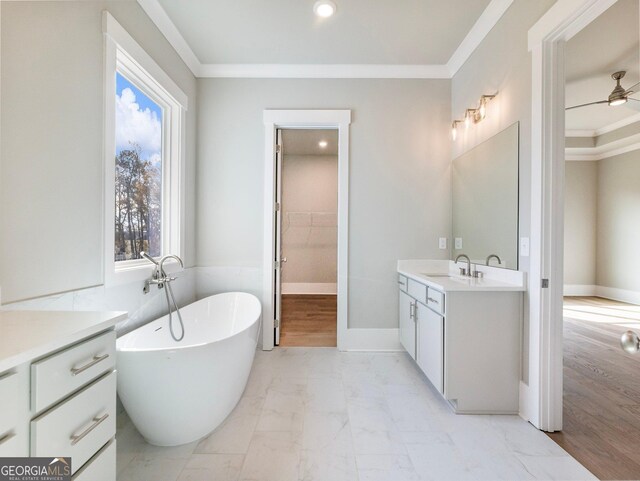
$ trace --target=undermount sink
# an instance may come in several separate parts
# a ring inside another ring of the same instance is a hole
[[[443,273],[422,273],[421,275],[428,277],[436,277],[449,278],[454,277],[449,274]]]

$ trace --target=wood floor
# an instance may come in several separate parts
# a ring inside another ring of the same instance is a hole
[[[337,295],[292,295],[282,295],[282,313],[280,337],[280,346],[329,347],[335,347],[337,343]]]
[[[634,356],[624,353],[619,346],[620,335],[630,327],[640,333],[640,306],[591,297],[574,298],[566,297],[564,312],[564,405],[563,431],[548,435],[600,479],[640,480],[640,355]]]

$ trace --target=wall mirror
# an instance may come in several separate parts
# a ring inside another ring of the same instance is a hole
[[[452,162],[452,260],[460,254],[468,255],[472,263],[485,265],[488,256],[493,254],[499,257],[500,263],[495,257],[490,260],[490,266],[518,270],[519,142],[519,123],[515,123],[457,158]]]

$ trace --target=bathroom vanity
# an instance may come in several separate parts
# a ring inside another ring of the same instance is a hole
[[[434,386],[452,406],[456,413],[512,414],[519,412],[519,389],[521,369],[521,342],[524,282],[524,274],[520,272],[477,266],[484,278],[460,277],[458,267],[454,261],[416,261],[398,261],[399,319],[400,342]]]
[[[71,457],[73,481],[116,481],[116,458],[115,441],[116,419],[115,324],[126,318],[126,313],[112,312],[86,312],[0,311],[0,457]]]

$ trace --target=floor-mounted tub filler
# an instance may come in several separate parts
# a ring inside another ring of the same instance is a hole
[[[168,331],[167,316],[155,320],[119,338],[117,344],[118,394],[134,425],[149,443],[161,446],[173,446],[192,442],[209,434],[227,417],[240,399],[246,385],[253,361],[260,328],[261,304],[255,296],[245,293],[223,293],[200,300],[181,309],[186,334],[182,341],[175,342]]]

